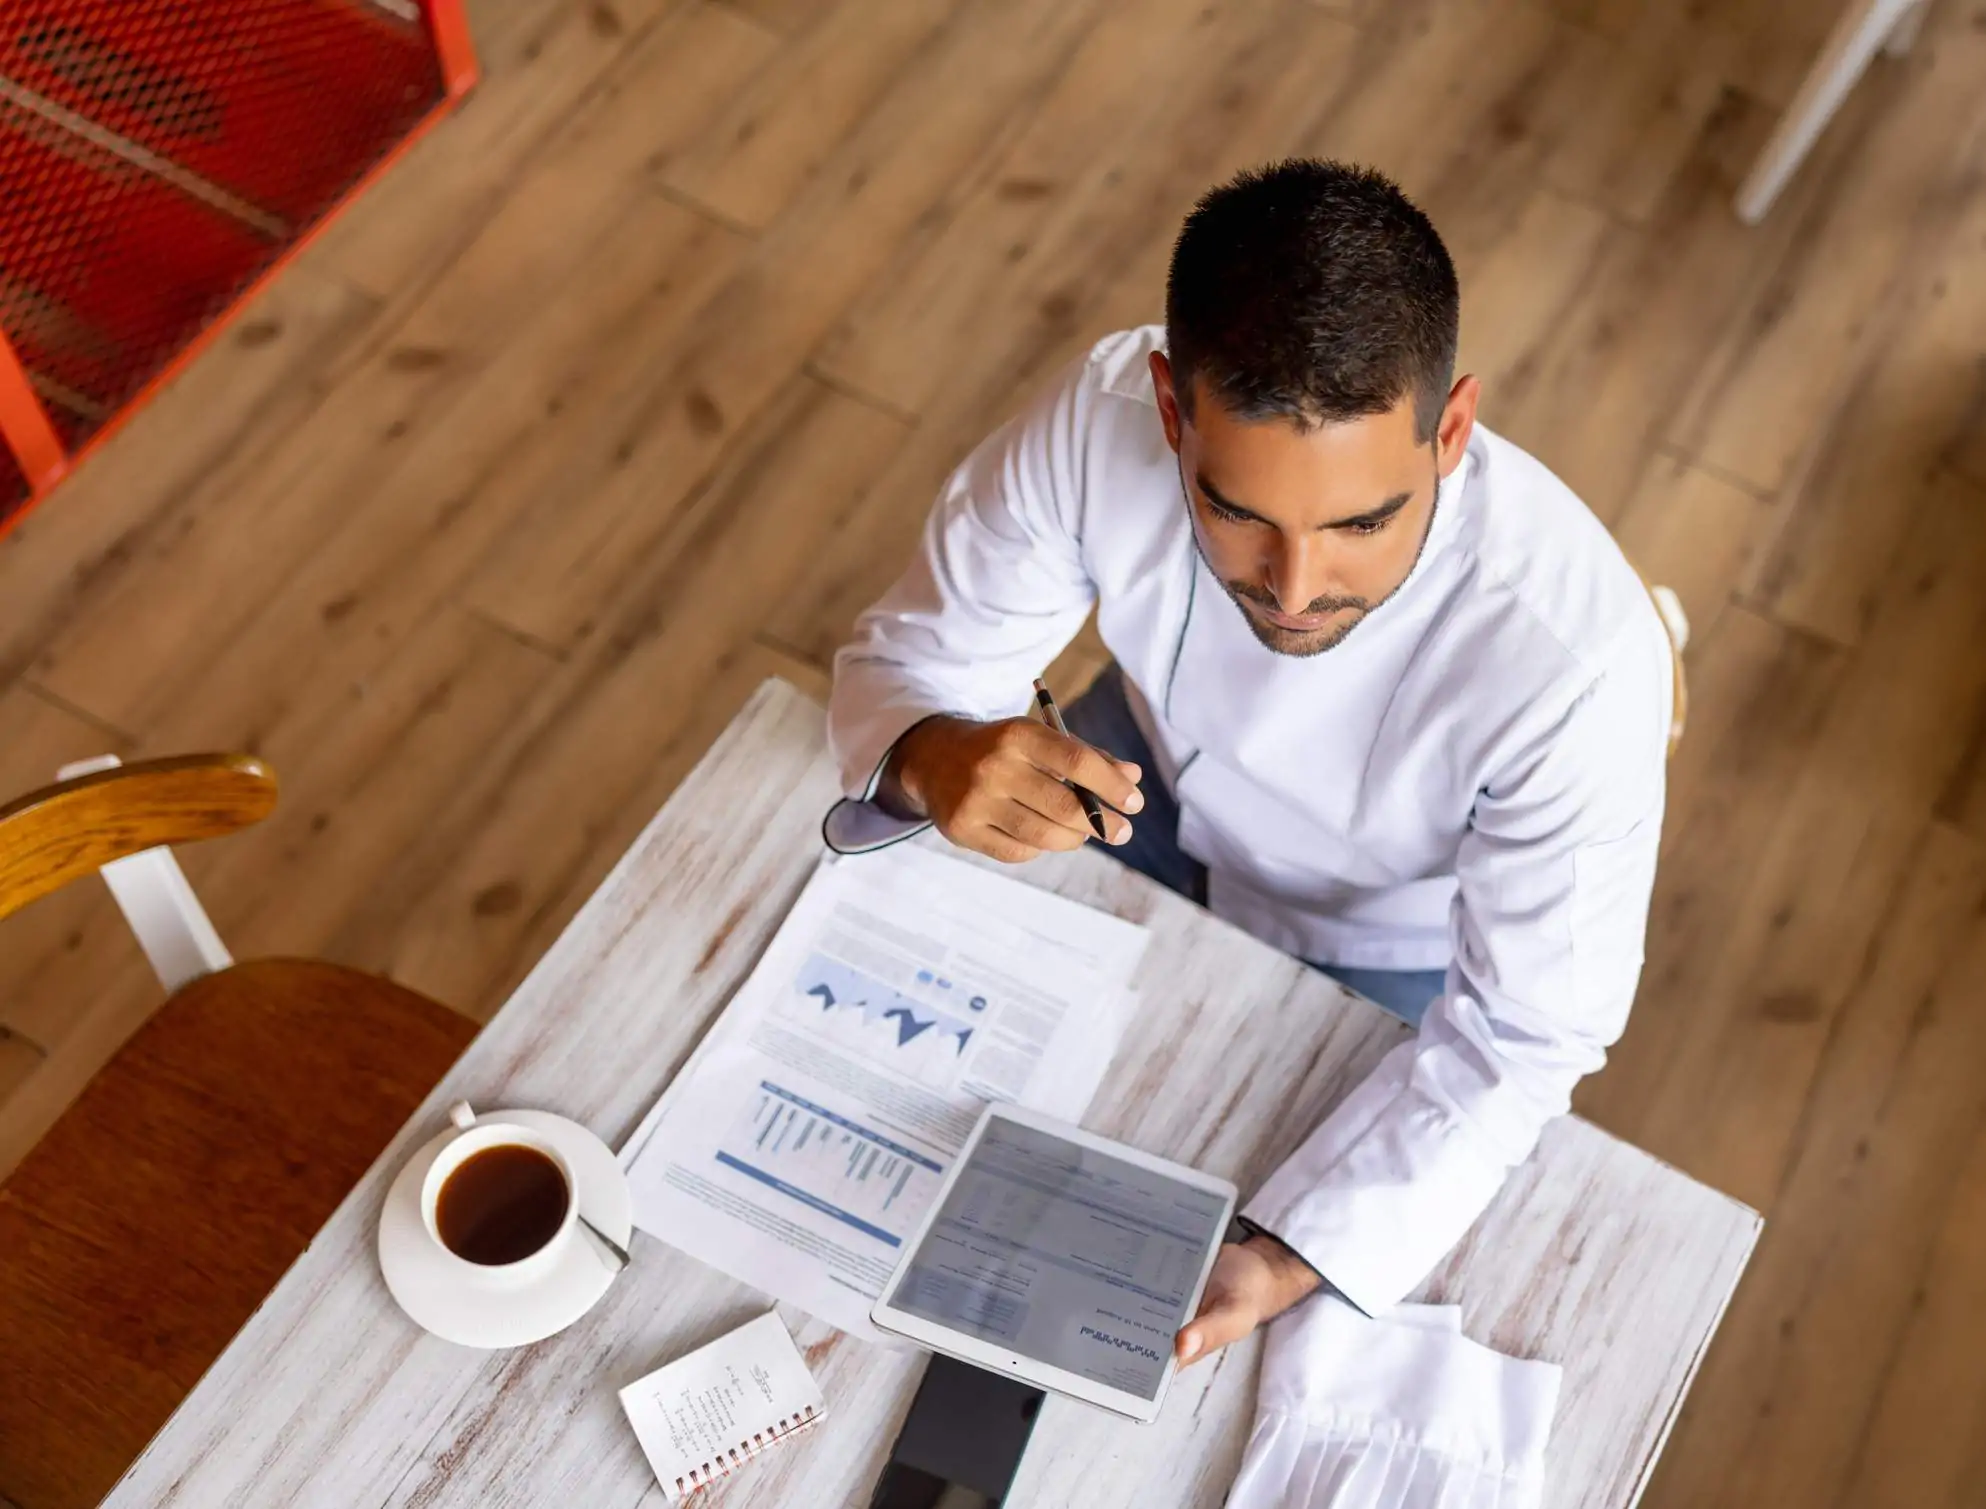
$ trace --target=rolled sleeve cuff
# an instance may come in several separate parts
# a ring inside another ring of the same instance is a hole
[[[870,853],[915,836],[931,826],[929,819],[900,818],[889,813],[870,801],[842,798],[831,807],[823,820],[822,837],[826,846],[836,854],[850,855]]]
[[[854,802],[866,802],[872,799],[881,782],[882,773],[897,744],[910,729],[930,717],[939,715],[940,709],[908,702],[883,708],[859,720],[830,716],[830,735],[845,797]]]
[[[834,853],[845,855],[869,853],[905,840],[932,826],[928,819],[904,818],[888,812],[874,802],[887,762],[904,735],[930,717],[950,715],[931,708],[912,706],[893,709],[871,725],[859,747],[848,752],[843,759],[844,788],[849,794],[835,803],[822,820],[822,842]]]

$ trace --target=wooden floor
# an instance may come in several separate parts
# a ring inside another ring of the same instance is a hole
[[[314,953],[385,971],[481,1017],[496,1007],[759,679],[776,672],[817,690],[838,635],[902,560],[941,474],[1050,366],[1107,330],[1158,316],[1168,242],[1195,192],[1240,165],[1301,150],[1361,159],[1395,173],[1437,218],[1463,270],[1465,362],[1486,381],[1485,417],[1561,472],[1692,613],[1693,724],[1678,758],[1646,975],[1632,1029],[1581,1109],[1768,1213],[1770,1228],[1647,1499],[1662,1509],[1986,1505],[1986,192],[1986,0],[1941,0],[1914,53],[1874,68],[1764,227],[1740,228],[1727,201],[1831,18],[1810,0],[487,0],[471,4],[487,78],[474,98],[307,252],[195,368],[0,547],[0,792],[24,790],[69,757],[238,747],[267,755],[285,781],[278,817],[185,863],[237,953]],[[99,887],[31,908],[0,935],[0,1169],[7,1165],[158,994]]]

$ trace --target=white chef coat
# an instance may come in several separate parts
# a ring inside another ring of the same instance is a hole
[[[1245,1214],[1293,1247],[1360,1308],[1376,1313],[1403,1298],[1458,1240],[1622,1030],[1638,977],[1660,826],[1672,688],[1668,644],[1647,592],[1602,525],[1545,466],[1478,424],[1461,465],[1442,482],[1427,540],[1409,579],[1334,649],[1308,659],[1276,655],[1257,640],[1201,559],[1146,369],[1160,326],[1110,335],[969,456],[943,488],[914,560],[837,656],[828,730],[850,800],[831,813],[826,836],[840,850],[874,846],[920,826],[891,818],[870,802],[888,751],[911,725],[934,712],[1000,719],[1029,709],[1031,681],[1080,629],[1092,606],[1158,764],[1180,807],[1180,847],[1208,866],[1210,908],[1266,941],[1309,960],[1382,969],[1448,969],[1447,985],[1419,1032],[1266,1183]]]

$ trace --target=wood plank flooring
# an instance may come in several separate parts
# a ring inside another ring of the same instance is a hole
[[[0,793],[25,790],[74,757],[246,747],[277,765],[285,795],[273,821],[183,860],[237,952],[318,954],[391,973],[479,1018],[494,1010],[761,677],[780,673],[817,691],[847,622],[896,572],[943,473],[1055,365],[1107,330],[1158,317],[1168,243],[1196,192],[1240,165],[1298,151],[1361,158],[1394,173],[1442,225],[1464,274],[1464,361],[1486,380],[1485,416],[1577,486],[1649,576],[1675,584],[1693,616],[1691,730],[1677,758],[1645,979],[1629,1034],[1578,1103],[1588,1116],[1763,1208],[1769,1230],[1648,1494],[1657,1509],[1883,1509],[1986,1501],[1986,336],[1986,0],[1938,0],[1914,52],[1871,69],[1765,226],[1738,226],[1728,199],[1830,23],[1832,7],[1752,0],[470,0],[486,78],[472,99],[309,249],[203,359],[0,547]],[[101,888],[72,888],[0,928],[0,1171],[157,1002],[157,988]],[[1102,663],[1088,636],[1056,668],[1067,691]]]

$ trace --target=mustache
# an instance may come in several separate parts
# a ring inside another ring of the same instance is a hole
[[[1265,588],[1242,582],[1226,582],[1225,586],[1232,596],[1244,599],[1290,618],[1317,616],[1349,609],[1369,611],[1371,607],[1370,601],[1362,597],[1328,595],[1315,599],[1298,613],[1290,613],[1283,609],[1278,599]]]

